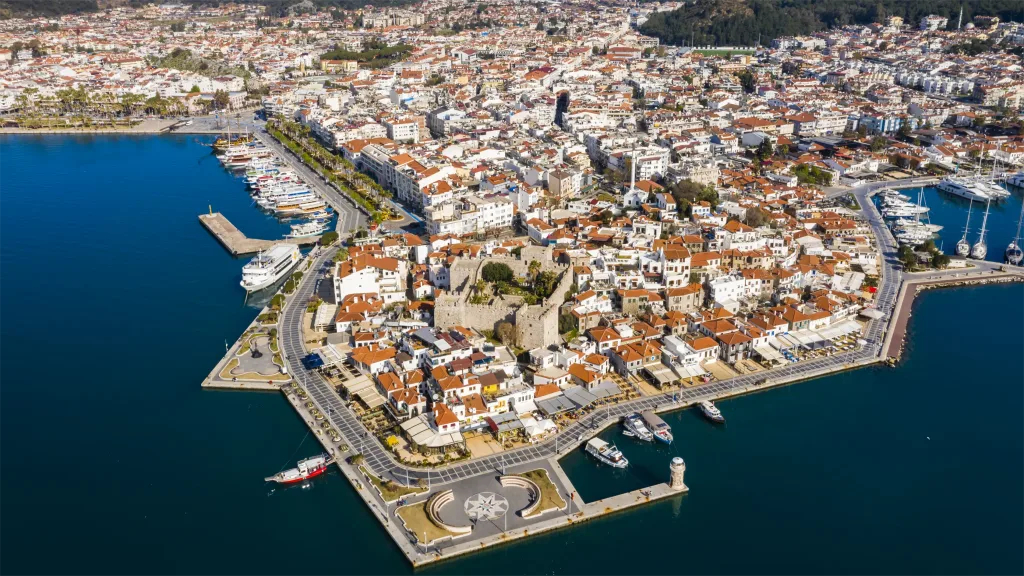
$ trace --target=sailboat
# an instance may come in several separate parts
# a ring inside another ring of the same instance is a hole
[[[1018,227],[1014,239],[1007,247],[1004,255],[1006,262],[1012,265],[1019,265],[1024,259],[1024,251],[1021,246],[1021,228],[1024,221],[1024,203],[1022,203],[1021,213],[1018,220]]]
[[[960,256],[965,257],[969,255],[971,246],[967,238],[972,207],[973,207],[973,200],[971,200],[962,238],[959,241],[956,246],[956,253]]]
[[[984,259],[987,254],[987,246],[985,242],[986,227],[991,201],[988,201],[986,205],[986,211],[983,220],[978,242],[974,244],[971,250],[971,257],[979,260]]]

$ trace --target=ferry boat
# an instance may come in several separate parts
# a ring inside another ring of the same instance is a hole
[[[705,418],[715,423],[724,423],[725,419],[718,407],[713,404],[713,402],[705,400],[699,403],[699,407]]]
[[[278,473],[272,476],[264,478],[268,482],[275,482],[283,484],[294,484],[323,474],[327,472],[329,465],[334,461],[326,454],[320,455],[298,461],[296,467]]]
[[[298,246],[291,244],[277,244],[265,252],[261,252],[242,268],[242,280],[239,284],[249,292],[258,291],[271,285],[289,272],[297,263],[300,257]]]
[[[600,461],[610,466],[617,468],[626,468],[628,465],[628,461],[616,447],[599,438],[593,438],[587,442],[585,451]]]
[[[321,235],[329,229],[328,223],[319,221],[310,221],[297,224],[291,226],[291,232],[284,237],[289,239],[302,238]]]
[[[639,413],[634,413],[630,415],[624,416],[622,421],[624,428],[624,434],[630,437],[633,437],[643,441],[650,442],[654,440],[654,434],[648,429]]]
[[[673,437],[670,426],[667,423],[651,410],[647,410],[642,413],[642,419],[653,434],[655,439],[662,443],[669,444],[673,443]]]

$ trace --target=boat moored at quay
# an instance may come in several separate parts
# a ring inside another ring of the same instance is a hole
[[[291,244],[277,244],[265,252],[261,252],[242,268],[242,278],[240,285],[248,292],[254,292],[270,286],[285,275],[298,263],[300,256],[298,246]]]
[[[616,447],[599,438],[593,438],[586,443],[586,452],[596,458],[603,463],[616,468],[626,468],[628,465],[628,461]]]
[[[646,410],[641,415],[644,422],[653,434],[655,439],[662,443],[669,444],[673,443],[673,437],[670,426],[659,416],[654,411]]]

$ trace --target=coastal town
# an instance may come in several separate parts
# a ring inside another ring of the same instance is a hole
[[[234,255],[253,257],[242,269],[242,290],[268,294],[266,306],[202,383],[205,387],[280,391],[322,443],[325,453],[267,481],[302,482],[337,464],[413,564],[421,565],[686,492],[683,458],[665,458],[665,483],[596,502],[582,501],[557,459],[581,448],[600,466],[626,467],[630,441],[674,442],[659,412],[695,407],[713,424],[727,418],[714,401],[879,362],[898,361],[915,292],[937,285],[1021,281],[1021,230],[1007,247],[986,239],[988,213],[1024,185],[1024,24],[983,16],[905,21],[897,16],[749,46],[668,46],[640,31],[651,14],[676,9],[681,3],[534,3],[428,1],[404,8],[268,13],[264,6],[155,4],[56,17],[0,20],[0,126],[12,132],[113,130],[216,134],[210,146],[226,169],[244,179],[254,206],[295,223],[286,239],[248,239],[212,207],[199,221]],[[920,190],[929,185],[962,200],[985,219],[939,238]],[[622,452],[596,435],[622,422]]]

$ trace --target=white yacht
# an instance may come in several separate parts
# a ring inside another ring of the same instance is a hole
[[[297,263],[300,257],[298,246],[291,244],[276,244],[269,251],[261,252],[242,268],[242,280],[239,284],[249,292],[257,291],[269,286],[287,274]]]
[[[1008,185],[1024,188],[1024,171],[1014,174],[1009,176],[1006,181]]]
[[[708,400],[704,400],[699,403],[700,409],[705,418],[715,423],[724,423],[725,419],[718,407]]]
[[[1014,238],[1005,250],[1004,257],[1007,263],[1015,266],[1020,265],[1024,258],[1024,252],[1021,245],[1021,228],[1024,221],[1024,204],[1022,204],[1021,213],[1018,220],[1018,227]]]
[[[973,206],[973,200],[969,205],[969,209],[963,235],[956,245],[956,251],[957,255],[964,257],[968,256],[970,252],[970,244],[967,238],[969,227],[971,213]]]
[[[302,238],[321,235],[329,229],[329,225],[325,222],[317,221],[310,221],[297,224],[291,226],[291,232],[284,237],[291,239],[297,238]]]
[[[986,211],[983,219],[978,242],[973,245],[971,249],[971,256],[972,258],[981,260],[985,258],[987,254],[987,245],[985,241],[987,220],[991,203],[989,201],[986,206]]]
[[[992,199],[988,187],[982,186],[976,181],[970,178],[949,176],[942,179],[937,186],[938,189],[947,193],[960,197],[974,201],[988,201]]]
[[[593,438],[586,443],[586,452],[607,465],[617,468],[626,468],[628,465],[628,461],[616,447],[599,438]]]

